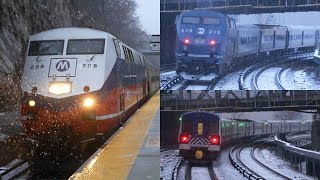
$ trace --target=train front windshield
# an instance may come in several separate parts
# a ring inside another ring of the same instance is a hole
[[[221,22],[220,18],[208,17],[202,17],[204,18],[196,17],[187,17],[187,16],[182,18],[182,24],[194,24],[211,25],[220,25],[221,23]]]
[[[206,119],[196,118],[198,119],[188,118],[183,118],[182,131],[181,131],[182,133],[191,134],[203,135],[206,136],[214,134],[219,134],[219,122],[218,120]],[[198,133],[201,132],[203,133]]]
[[[68,42],[67,51],[67,55],[80,54],[104,54],[105,40],[106,39],[82,39],[80,40],[69,40]]]
[[[35,56],[52,55],[61,55],[63,54],[63,50],[64,40],[45,40],[41,41],[31,41],[28,53],[28,56]]]

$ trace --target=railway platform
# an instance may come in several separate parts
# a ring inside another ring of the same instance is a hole
[[[121,128],[94,154],[69,178],[72,179],[82,180],[93,179],[113,179],[117,180],[128,179],[132,180],[155,179],[160,179],[160,171],[159,173],[160,165],[159,159],[160,151],[160,113],[159,109],[160,103],[160,92],[157,92],[128,120],[122,128]]]

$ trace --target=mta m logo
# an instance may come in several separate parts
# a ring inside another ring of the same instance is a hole
[[[56,69],[61,72],[67,71],[70,67],[70,62],[69,62],[66,60],[63,60],[59,61],[56,65]]]

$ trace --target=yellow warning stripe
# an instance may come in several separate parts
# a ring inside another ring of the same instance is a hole
[[[148,132],[149,127],[160,105],[160,94],[158,91],[143,107],[130,118],[132,118],[127,124],[111,141],[102,151],[83,168],[82,172],[73,175],[71,179],[87,180],[100,179],[116,180],[127,179],[128,176],[143,143]]]

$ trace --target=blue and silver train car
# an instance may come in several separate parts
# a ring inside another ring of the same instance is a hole
[[[234,19],[220,13],[212,11],[200,10],[182,12],[176,19],[176,29],[177,33],[176,40],[176,72],[184,71],[195,74],[210,72],[216,72],[219,76],[239,65],[250,64],[260,61],[266,56],[273,55],[280,55],[294,53],[312,52],[319,46],[320,42],[319,27],[307,26],[291,26],[269,25],[258,24],[252,25],[242,25],[236,26]]]
[[[235,50],[236,25],[234,19],[228,17],[220,13],[211,11],[196,10],[194,11],[187,11],[180,14],[176,19],[176,27],[177,31],[176,42],[176,53],[177,71],[186,69],[195,72],[202,70],[217,69],[215,70],[223,69],[227,66],[230,66]]]

